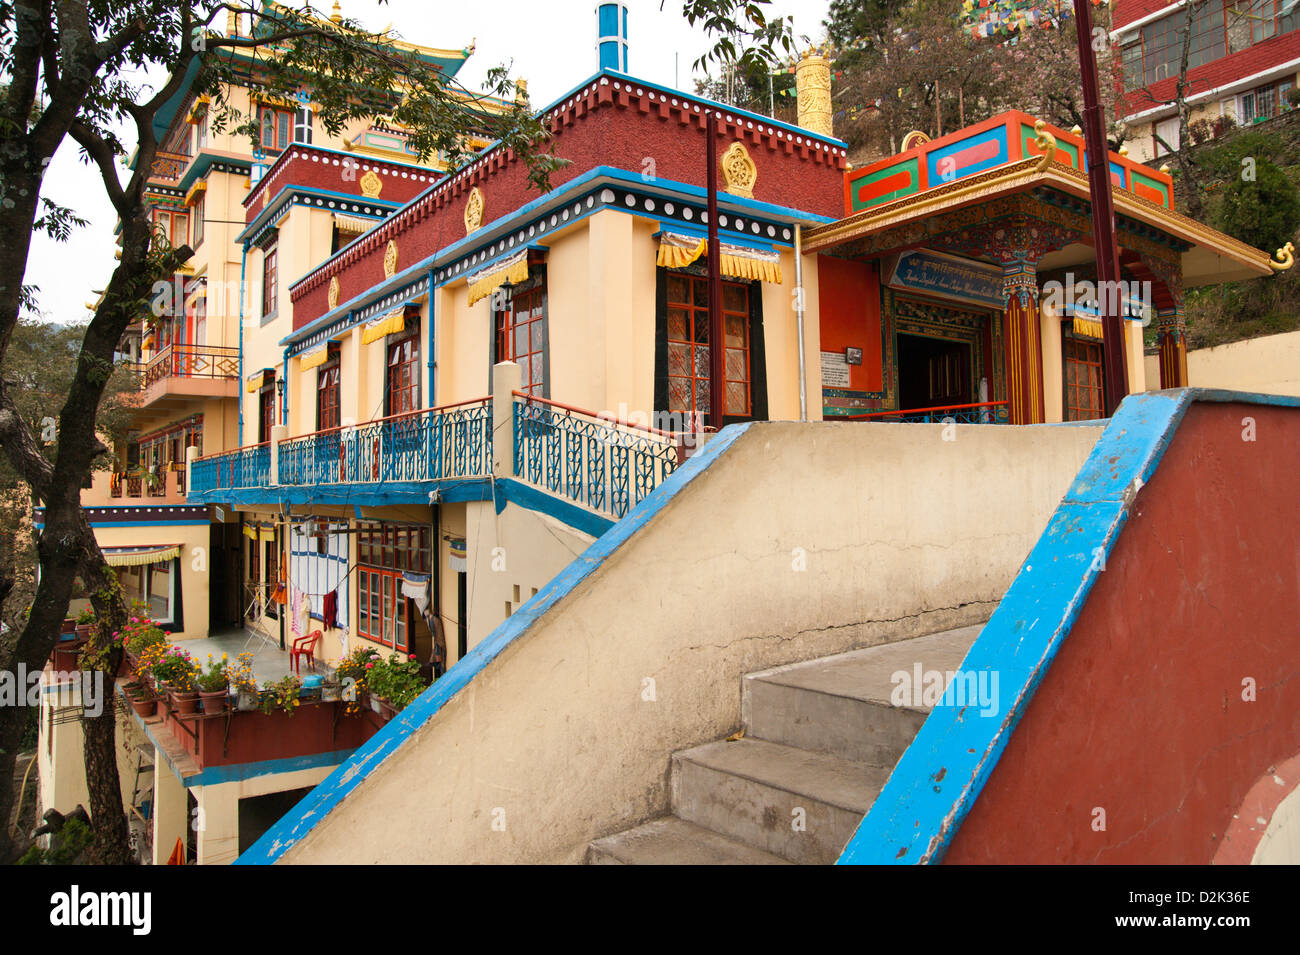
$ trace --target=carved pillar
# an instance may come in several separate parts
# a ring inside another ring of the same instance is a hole
[[[1164,389],[1188,386],[1187,353],[1182,297],[1180,292],[1172,306],[1157,309],[1157,343],[1159,351],[1160,388]]]
[[[1003,295],[1006,301],[1004,342],[1005,346],[1005,371],[1009,424],[1043,423],[1044,419],[1042,360],[1038,302],[1039,294],[1036,270],[1037,252],[1020,250],[1016,254],[1003,260]]]
[[[827,136],[833,135],[831,100],[831,75],[830,62],[824,57],[810,50],[798,62],[795,69],[798,125],[814,133]]]

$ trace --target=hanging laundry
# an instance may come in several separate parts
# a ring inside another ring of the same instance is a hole
[[[327,630],[336,628],[336,624],[338,601],[338,591],[331,591],[324,595],[322,609],[323,627]]]

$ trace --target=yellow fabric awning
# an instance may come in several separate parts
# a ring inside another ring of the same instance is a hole
[[[527,248],[510,257],[468,277],[468,304],[473,305],[489,295],[507,281],[513,284],[520,284],[528,279]]]
[[[372,220],[358,217],[334,214],[333,219],[335,225],[340,231],[356,235],[361,235],[380,222],[377,220]]]
[[[719,252],[720,273],[725,277],[768,282],[774,284],[783,284],[779,252],[732,245],[722,242]],[[669,268],[682,268],[694,262],[707,253],[708,238],[669,232],[661,232],[656,265]]]
[[[242,533],[250,539],[256,541],[257,537],[256,529],[252,526],[247,524],[242,525]]]
[[[1103,338],[1103,329],[1100,320],[1075,314],[1072,319],[1072,329],[1075,334],[1094,339],[1100,342]],[[1132,322],[1123,319],[1122,324],[1125,348],[1127,348],[1129,340],[1129,327]]]
[[[310,352],[301,355],[299,359],[300,365],[299,364],[300,371],[305,371],[319,366],[323,364],[328,360],[329,354],[329,349],[328,342],[319,348]]]
[[[163,562],[176,558],[180,555],[181,545],[164,545],[146,548],[104,549],[105,559],[109,566],[118,567],[137,566]]]
[[[186,195],[185,202],[185,206],[193,206],[199,197],[206,193],[208,184],[206,180],[198,180],[190,189]]]
[[[369,344],[375,341],[384,339],[387,335],[401,333],[405,328],[405,305],[388,313],[381,318],[367,323],[363,330],[362,339],[362,344]]]

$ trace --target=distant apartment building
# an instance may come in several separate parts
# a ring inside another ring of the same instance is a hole
[[[1195,134],[1214,138],[1231,126],[1264,122],[1294,108],[1290,98],[1300,64],[1300,0],[1206,0],[1172,3],[1161,0],[1118,0],[1113,4],[1111,38],[1118,48],[1121,65],[1120,117],[1128,127],[1127,143],[1132,156],[1140,161],[1151,161],[1178,149],[1180,137],[1177,92],[1186,32],[1191,31],[1184,98],[1190,110],[1189,122],[1197,126]]]

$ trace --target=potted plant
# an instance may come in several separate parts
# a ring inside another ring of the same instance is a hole
[[[141,682],[127,686],[125,692],[128,700],[137,715],[144,719],[154,716],[157,708],[157,695],[151,687]]]
[[[378,712],[388,720],[422,693],[426,685],[420,674],[420,666],[413,653],[404,659],[392,653],[387,660],[373,665],[366,682],[373,701],[378,699],[379,705]]]
[[[288,675],[272,683],[263,691],[261,699],[262,713],[269,714],[277,708],[284,710],[291,717],[299,704],[299,696],[302,686],[301,681],[297,676]]]
[[[248,651],[237,655],[235,662],[227,664],[227,674],[230,684],[236,695],[236,709],[240,711],[253,711],[259,708],[259,691],[252,666],[253,654]]]
[[[75,619],[75,626],[74,630],[78,642],[84,642],[90,639],[95,620],[95,615],[92,607],[86,607]]]
[[[195,680],[204,713],[217,713],[223,710],[229,698],[230,681],[227,669],[227,657],[224,653],[220,660],[214,659],[213,654],[208,654],[206,669],[198,670]]]
[[[335,670],[340,686],[340,697],[346,701],[345,713],[354,714],[367,705],[366,698],[367,678],[371,668],[382,659],[378,649],[362,645],[341,660]]]
[[[138,663],[141,656],[148,647],[167,644],[166,635],[147,614],[142,614],[134,611],[122,628],[113,634],[115,638],[121,637],[127,657],[138,670]]]
[[[166,687],[170,700],[180,715],[190,715],[197,711],[200,697],[195,685],[196,667],[188,652],[177,646],[169,646],[151,668],[154,679]]]

